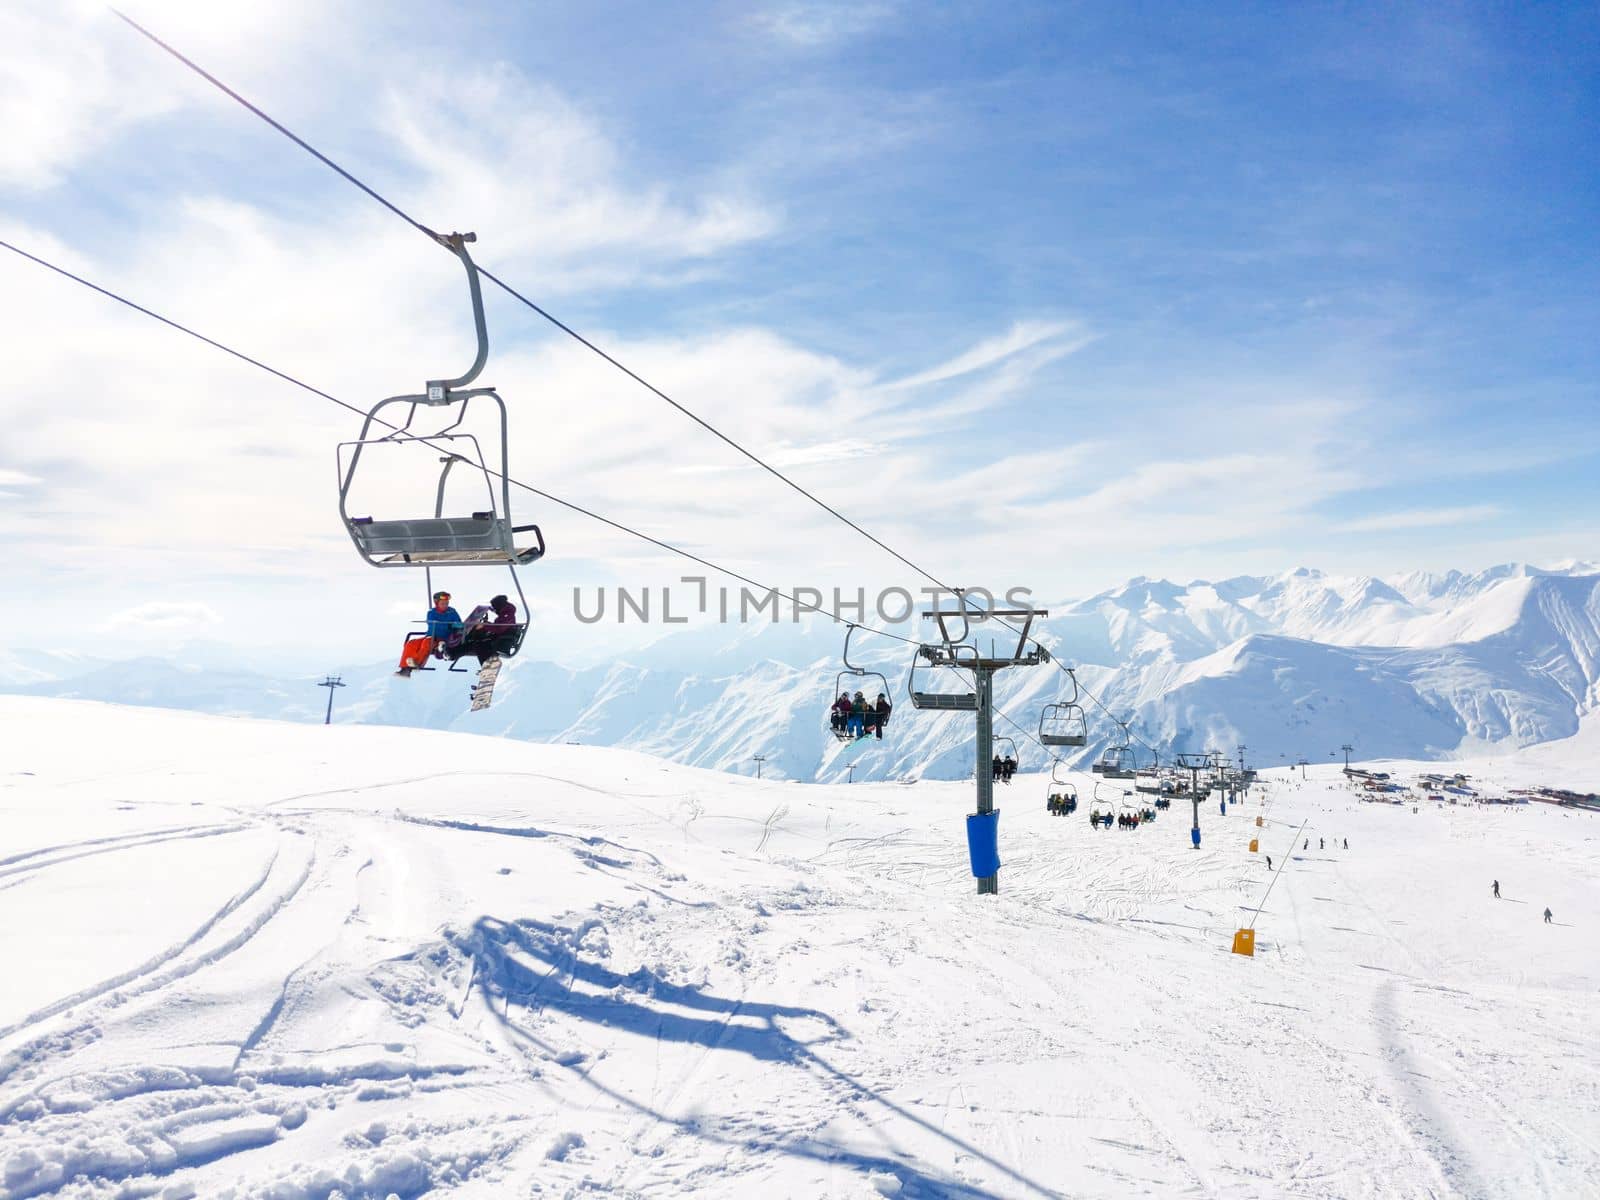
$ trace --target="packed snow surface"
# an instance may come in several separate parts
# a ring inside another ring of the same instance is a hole
[[[39,1196],[316,1200],[429,1196],[1106,1197],[1592,1196],[1600,1173],[1600,1057],[1593,1002],[1600,979],[1600,815],[1555,807],[1363,803],[1330,767],[1276,772],[1227,814],[1202,806],[1203,848],[1190,849],[1186,803],[1136,831],[1089,829],[1090,778],[1075,817],[1047,816],[1043,777],[1025,776],[1001,791],[1001,895],[976,897],[962,834],[971,783],[812,785],[749,781],[622,751],[379,727],[313,727],[10,696],[0,700],[6,747],[0,785],[0,1200]],[[1463,767],[1492,786],[1548,784],[1595,790],[1600,741],[1591,725],[1574,740]],[[1251,836],[1281,869],[1258,919],[1255,957],[1228,953],[1267,891],[1269,874]]]

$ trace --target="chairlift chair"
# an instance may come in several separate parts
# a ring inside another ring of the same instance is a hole
[[[1103,821],[1109,826],[1120,805],[1119,790],[1110,788],[1101,781],[1095,781],[1093,787],[1090,819],[1093,825]]]
[[[946,643],[942,645],[920,645],[915,652],[907,676],[907,692],[915,709],[950,712],[976,712],[978,707],[976,692],[971,690],[956,692],[930,692],[919,688],[917,674],[920,661],[926,671],[930,666],[961,669],[969,658],[975,668],[979,655],[977,648],[963,643]]]
[[[1009,758],[1014,762],[1019,762],[1016,744],[1012,738],[1004,735],[992,735],[992,746],[996,752],[994,757]],[[995,781],[1009,784],[1009,780],[996,773],[992,776]],[[1009,748],[1004,754],[998,753],[1000,742],[1006,743]],[[993,770],[992,760],[988,767]]]
[[[1107,747],[1091,767],[1092,771],[1108,779],[1127,780],[1135,777],[1133,752],[1127,745]]]
[[[537,524],[514,525],[511,516],[507,411],[504,401],[492,387],[470,387],[487,361],[488,339],[478,271],[464,245],[475,240],[474,234],[453,234],[438,240],[461,260],[468,278],[477,342],[476,357],[465,373],[454,379],[427,381],[425,393],[393,396],[377,402],[366,414],[358,438],[338,445],[339,515],[360,556],[369,564],[381,568],[424,568],[428,595],[432,594],[431,572],[435,568],[502,565],[509,569],[525,615],[529,609],[515,568],[536,562],[547,552],[543,536]],[[351,512],[351,497],[365,454],[417,442],[441,454],[431,516],[375,517]],[[486,455],[477,435],[461,430],[473,401],[492,402],[498,415],[498,456]],[[453,471],[459,464],[484,481],[484,508],[447,506],[447,492]],[[442,409],[449,422],[427,430],[415,428],[422,410]],[[381,419],[380,413],[392,406],[406,406],[405,419],[399,426]],[[519,635],[501,655],[512,657],[522,644]]]
[[[1086,716],[1083,709],[1075,703],[1049,703],[1042,709],[1038,738],[1046,746],[1082,747],[1087,744],[1088,737]]]
[[[848,626],[845,645],[841,656],[845,668],[838,672],[833,694],[835,698],[849,691],[849,686],[844,682],[847,678],[864,681],[874,677],[880,680],[880,693],[886,696],[890,694],[890,685],[882,673],[854,665],[848,657],[850,639],[858,626],[852,623]],[[855,736],[848,731],[848,722],[837,728],[833,727],[830,715],[830,731],[838,740],[846,742],[855,740]],[[869,690],[858,683],[856,689],[866,695]],[[874,719],[876,724],[876,714],[874,709]]]
[[[1087,720],[1083,709],[1079,703],[1081,693],[1074,670],[1067,668],[1066,672],[1073,685],[1073,695],[1067,700],[1046,704],[1042,710],[1038,737],[1043,744],[1053,746],[1084,747],[1088,739]]]

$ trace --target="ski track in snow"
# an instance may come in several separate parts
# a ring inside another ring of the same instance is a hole
[[[1043,781],[1024,777],[1001,795],[1002,896],[975,898],[961,829],[971,786],[762,786],[593,750],[460,741],[471,771],[394,772],[419,752],[408,734],[332,729],[314,767],[278,750],[286,727],[215,719],[203,725],[218,758],[183,785],[156,768],[103,782],[25,777],[5,802],[28,817],[34,846],[6,852],[0,922],[41,942],[59,905],[111,915],[130,880],[168,900],[173,918],[96,947],[92,982],[59,988],[0,1028],[0,1196],[252,1198],[563,1195],[979,1198],[1166,1195],[1233,1197],[1577,1196],[1600,1177],[1600,1071],[1587,1003],[1600,977],[1586,932],[1600,919],[1600,818],[1548,809],[1427,811],[1358,804],[1327,774],[1304,784],[1277,772],[1258,801],[1201,816],[1206,845],[1194,852],[1177,808],[1138,830],[1090,830],[1085,816],[1047,817]],[[69,755],[60,702],[6,701],[34,756]],[[1226,953],[1233,929],[1258,907],[1268,876],[1243,844],[1253,833],[1285,868],[1261,916],[1254,960]],[[139,830],[126,811],[159,798],[189,805],[193,822]],[[117,736],[122,710],[73,708],[70,739]],[[51,945],[37,970],[84,976],[70,944]],[[1302,819],[1311,838],[1351,836],[1350,853],[1288,846]],[[201,867],[224,848],[243,876],[226,888]],[[1538,922],[1539,889],[1570,929]],[[1485,897],[1488,875],[1507,881],[1507,903]]]

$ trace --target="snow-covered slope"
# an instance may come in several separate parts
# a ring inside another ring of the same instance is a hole
[[[1084,601],[1053,606],[1040,636],[1113,709],[1162,752],[1248,745],[1259,762],[1322,760],[1347,741],[1365,755],[1453,756],[1496,744],[1523,745],[1569,736],[1600,698],[1600,573],[1578,563],[1559,571],[1507,566],[1473,575],[1342,578],[1302,569],[1281,576],[1179,584],[1144,579]],[[469,717],[463,703],[468,677],[437,672],[396,681],[386,663],[346,666],[337,719],[491,733],[527,740],[617,745],[721,770],[750,771],[757,753],[778,776],[810,780],[866,779],[963,777],[974,767],[970,720],[910,712],[905,700],[906,646],[860,637],[859,658],[884,675],[899,712],[884,743],[841,751],[826,734],[824,710],[839,668],[837,627],[815,620],[668,636],[630,661],[577,671],[545,662],[533,645],[502,674],[494,709]],[[321,719],[323,697],[311,680],[275,680],[250,673],[145,660],[0,684],[14,691],[306,720]],[[1068,681],[1047,667],[1003,674],[996,689],[1002,707],[1031,729],[1041,703],[1057,698]],[[1109,744],[1117,728],[1092,708],[1091,743],[1078,762]],[[1002,722],[1030,766],[1044,762],[1036,746]]]
[[[1362,805],[1322,766],[1304,783],[1282,771],[1225,816],[1208,807],[1198,852],[1177,810],[1131,833],[1046,816],[1036,776],[1003,790],[1001,895],[975,897],[962,835],[971,787],[946,783],[821,786],[736,779],[622,751],[372,727],[314,727],[15,697],[0,700],[9,749],[0,770],[0,1198],[294,1200],[598,1195],[871,1198],[1578,1196],[1600,1177],[1600,1101],[1591,1000],[1600,982],[1600,816],[1561,809]],[[1490,783],[1592,784],[1600,765],[1589,730],[1577,741],[1470,767]],[[1255,958],[1226,952],[1261,901]]]

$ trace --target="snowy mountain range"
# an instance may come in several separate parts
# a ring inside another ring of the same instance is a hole
[[[1159,752],[1248,746],[1252,762],[1323,761],[1346,742],[1360,759],[1452,757],[1568,737],[1600,700],[1600,565],[1577,562],[1550,570],[1509,563],[1475,574],[1411,574],[1386,578],[1337,576],[1303,568],[1278,576],[1178,583],[1143,578],[1084,600],[1054,606],[1035,632],[1102,702]],[[528,740],[622,746],[697,766],[753,773],[753,755],[764,754],[766,774],[804,780],[864,779],[960,778],[974,767],[973,724],[962,716],[912,712],[904,694],[910,647],[884,639],[860,638],[851,656],[886,678],[898,711],[883,742],[841,747],[827,734],[825,708],[838,681],[840,630],[827,621],[686,630],[611,665],[579,671],[541,660],[531,646],[502,673],[493,709],[469,716],[464,701],[469,676],[437,673],[396,680],[388,663],[346,666],[336,720],[469,731]],[[177,659],[104,662],[12,651],[0,658],[0,690],[301,721],[322,720],[324,695],[303,678],[281,679],[225,667],[216,648]],[[1007,671],[997,679],[996,702],[1025,729],[1035,730],[1042,703],[1072,699],[1069,677],[1049,666]],[[1080,764],[1117,740],[1119,730],[1101,709],[1088,702],[1089,746],[1062,756]],[[1042,749],[998,718],[996,730],[1013,736],[1024,766],[1046,765]],[[871,678],[841,681],[873,692],[881,685]]]

